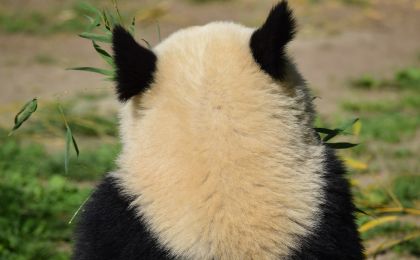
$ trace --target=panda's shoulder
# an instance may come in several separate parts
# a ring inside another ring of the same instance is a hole
[[[78,229],[76,232],[77,240],[76,251],[73,259],[138,259],[142,258],[153,259],[171,259],[163,248],[159,245],[154,237],[148,230],[143,220],[130,205],[132,198],[128,195],[122,193],[116,178],[111,174],[107,174],[97,186],[84,206],[80,214],[78,222]]]
[[[301,239],[301,247],[293,252],[291,259],[306,259],[306,255],[310,255],[316,259],[363,259],[363,248],[357,229],[355,222],[355,214],[356,208],[352,201],[350,184],[346,177],[347,172],[343,163],[336,154],[333,149],[325,149],[324,168],[325,166],[323,177],[325,198],[320,207],[319,221],[317,226],[312,234]]]

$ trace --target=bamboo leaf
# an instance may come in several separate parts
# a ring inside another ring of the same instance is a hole
[[[160,43],[161,41],[161,31],[159,23],[158,22],[156,23],[157,29],[158,39]]]
[[[366,163],[347,157],[345,157],[343,158],[346,165],[351,168],[358,170],[365,170],[369,167],[368,166]]]
[[[328,132],[327,134],[328,135],[323,138],[323,142],[326,142],[330,140],[340,134],[348,134],[344,131],[346,130],[350,127],[354,125],[359,119],[357,118],[355,119],[353,119],[348,122],[344,123],[341,127],[331,130],[329,134]],[[328,130],[324,128],[322,128],[325,130]]]
[[[93,46],[97,53],[112,67],[114,67],[114,61],[112,57],[108,52],[103,49],[94,41],[92,41]]]
[[[388,194],[391,198],[394,203],[400,208],[403,208],[403,205],[402,204],[397,197],[394,192],[393,192],[391,187],[386,187],[385,189]]]
[[[320,128],[314,128],[316,132],[324,134],[333,134],[337,132],[337,130],[336,129]]]
[[[397,221],[399,217],[395,216],[385,216],[383,217],[376,218],[366,223],[359,227],[359,232],[362,233],[374,228],[385,223]]]
[[[96,14],[96,15],[100,15],[101,13],[97,8],[90,4],[86,2],[80,2],[78,5],[80,8],[89,12]]]
[[[147,44],[148,49],[151,49],[152,48],[150,44],[147,40],[143,39],[141,39],[144,43],[145,41],[146,46]]]
[[[331,133],[326,135],[323,139],[323,142],[326,142],[330,140],[340,134],[340,130],[338,129],[334,129],[332,133],[331,131]]]
[[[25,121],[29,119],[32,114],[36,111],[38,105],[37,102],[37,98],[35,98],[25,104],[16,115],[14,119],[14,125],[11,132],[10,131],[9,136],[13,134],[13,132],[19,128]]]
[[[110,31],[111,31],[112,27],[110,21],[109,21],[107,12],[104,8],[104,10],[102,10],[102,14],[103,20],[105,24],[107,29]]]
[[[76,153],[76,156],[79,157],[80,151],[76,141],[73,135],[72,136],[72,142],[74,149]]]
[[[352,127],[352,132],[354,136],[359,136],[361,132],[362,128],[362,123],[359,119],[358,121],[356,121]]]
[[[365,211],[358,208],[356,208],[355,211],[356,212],[360,213],[367,216],[370,216],[370,214]]]
[[[95,18],[93,18],[89,16],[84,16],[89,20],[90,24],[87,26],[86,31],[85,33],[89,33],[96,27],[100,26],[100,16],[96,15]]]
[[[117,0],[112,0],[113,5],[116,12],[118,16],[119,22],[121,24],[123,24],[123,20],[119,10]]]
[[[72,145],[76,153],[76,156],[79,157],[79,153],[80,153],[77,143],[72,133],[71,129],[67,123],[66,126],[66,141],[65,160],[65,172],[68,173],[69,166],[68,168],[70,156],[71,147]]]
[[[419,238],[420,238],[420,233],[419,231],[415,231],[415,232],[410,233],[400,239],[390,240],[386,241],[383,243],[379,244],[376,248],[372,250],[368,250],[367,255],[368,256],[374,256],[378,254],[394,247],[395,246],[405,242]]]
[[[68,173],[69,167],[70,148],[70,147],[72,140],[72,136],[70,128],[66,125],[66,144],[64,157],[65,169],[65,173]]]
[[[111,58],[111,55],[100,47],[95,41],[92,41],[92,43],[96,51],[100,54],[107,57]]]
[[[360,182],[359,181],[354,179],[350,179],[349,181],[351,186],[356,187],[360,186]]]
[[[135,33],[135,17],[133,17],[131,24],[129,27],[129,31],[133,36]]]
[[[114,26],[117,22],[117,21],[113,14],[107,10],[105,10],[106,16],[107,14],[109,24],[112,29]]]
[[[114,76],[114,72],[110,70],[103,69],[91,67],[75,67],[73,68],[68,68],[68,70],[78,70],[83,71],[92,72],[100,74],[107,76]]]
[[[87,15],[84,15],[84,17],[90,22],[90,26],[92,24],[94,24],[94,18],[91,17]]]
[[[342,133],[343,132],[351,127],[357,122],[360,120],[357,118],[351,120],[350,121],[345,123],[338,128],[338,131],[339,129]]]
[[[68,224],[72,224],[73,221],[79,213],[80,211],[84,206],[90,198],[92,195],[92,193],[89,194],[89,195],[82,203],[74,213],[68,223]]]
[[[420,209],[408,208],[402,208],[398,207],[400,208],[380,208],[376,209],[377,212],[382,213],[404,213],[413,215],[417,215],[420,216]]]
[[[358,145],[359,144],[356,144],[343,142],[339,143],[341,142],[337,143],[325,143],[325,145],[333,149],[346,149],[354,147]]]
[[[115,81],[115,77],[114,76],[112,77],[107,77],[103,79],[106,81],[110,81],[111,82]]]
[[[102,12],[102,16],[105,26],[105,27],[108,31],[112,31],[112,27],[113,29],[115,25],[116,24],[118,23],[116,18],[111,13],[104,9]]]
[[[65,173],[68,173],[69,166],[69,162],[71,146],[73,146],[77,156],[78,157],[80,152],[76,141],[73,135],[70,127],[65,117],[64,111],[63,110],[60,104],[59,103],[58,108],[62,117],[66,130],[66,143],[64,157],[64,161]]]
[[[110,43],[112,42],[112,36],[113,35],[109,34],[104,35],[87,32],[82,32],[84,33],[79,34],[80,37],[88,39],[99,42]]]

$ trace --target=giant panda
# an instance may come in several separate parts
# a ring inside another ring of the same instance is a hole
[[[78,223],[73,260],[113,259],[128,260],[150,259],[237,260],[256,259],[363,259],[363,251],[355,223],[354,215],[355,209],[343,166],[334,153],[320,141],[313,127],[315,114],[311,96],[303,79],[286,53],[286,46],[295,34],[295,21],[286,1],[282,1],[273,7],[264,24],[256,30],[231,22],[216,22],[177,31],[152,49],[140,46],[122,26],[116,26],[113,31],[113,48],[116,67],[116,93],[122,104],[120,116],[120,130],[123,146],[117,162],[117,171],[106,175],[84,207]]]

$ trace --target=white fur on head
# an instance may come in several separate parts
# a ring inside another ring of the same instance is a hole
[[[288,255],[291,249],[299,248],[298,237],[310,234],[315,226],[320,204],[323,198],[321,173],[324,149],[316,141],[312,133],[312,106],[303,82],[290,64],[287,82],[278,82],[262,71],[253,58],[249,45],[250,38],[253,30],[236,24],[219,22],[199,27],[192,27],[175,33],[156,47],[157,62],[154,82],[142,96],[135,97],[125,104],[121,112],[121,131],[123,142],[123,150],[119,160],[120,173],[116,175],[124,192],[136,198],[133,203],[161,244],[168,248],[173,255],[188,259],[277,259]]]

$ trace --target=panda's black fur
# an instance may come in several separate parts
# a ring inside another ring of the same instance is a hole
[[[295,34],[296,26],[291,10],[287,6],[286,2],[283,2],[272,9],[263,26],[255,31],[252,36],[250,42],[250,46],[254,57],[256,61],[261,67],[265,71],[275,79],[282,80],[285,75],[285,66],[287,62],[285,59],[286,55],[285,50],[286,44],[292,40]]]
[[[125,102],[132,97],[144,91],[149,86],[153,79],[153,73],[155,69],[157,58],[153,52],[139,45],[133,38],[130,33],[125,30],[120,26],[116,26],[113,31],[113,49],[115,54],[114,59],[117,71],[116,76],[118,98],[121,102]]]
[[[137,197],[128,193],[123,184],[114,173],[106,176],[98,186],[84,207],[80,215],[76,232],[76,240],[73,260],[101,260],[176,259],[185,259],[177,252],[172,250],[170,245],[161,243],[157,234],[153,233],[150,221],[135,206]],[[301,228],[311,230],[305,235],[298,235],[294,240],[297,244],[292,247],[287,255],[279,255],[278,258],[285,259],[363,259],[363,250],[354,218],[355,207],[352,202],[350,187],[345,177],[345,170],[342,164],[331,149],[325,148],[322,170],[319,177],[321,182],[324,196],[322,202],[319,207],[315,226],[309,227],[302,223],[297,223]],[[137,44],[129,33],[121,27],[115,27],[114,32],[113,46],[117,70],[117,93],[120,101],[125,102],[143,93],[153,81],[158,59],[153,52]],[[253,33],[249,44],[254,58],[262,70],[276,80],[285,80],[287,67],[287,61],[285,51],[285,46],[293,37],[295,30],[294,21],[286,2],[282,0],[271,12],[265,24]],[[248,259],[258,259],[247,255]],[[290,219],[291,222],[299,222],[295,219]]]
[[[116,180],[111,176],[106,176],[98,186],[85,206],[82,212],[76,233],[78,239],[75,248],[73,259],[82,260],[106,260],[155,259],[169,260],[175,258],[170,257],[167,251],[162,247],[148,230],[144,222],[140,217],[136,216],[135,212],[130,206],[131,198],[121,194],[121,190],[117,187]]]
[[[363,259],[363,249],[355,223],[355,219],[353,213],[356,209],[353,203],[349,184],[345,177],[345,168],[332,149],[328,149],[325,160],[325,173],[323,177],[325,184],[327,197],[324,204],[321,205],[321,210],[320,223],[313,235],[301,239],[302,247],[294,252],[290,259]]]

